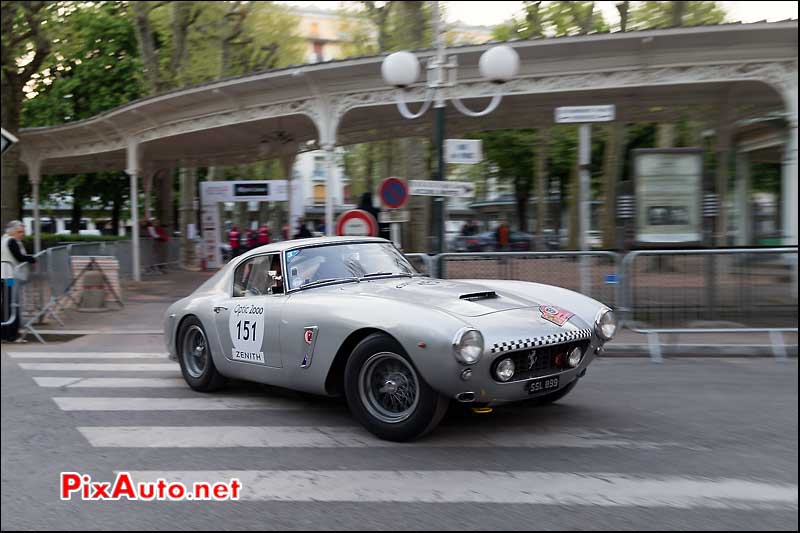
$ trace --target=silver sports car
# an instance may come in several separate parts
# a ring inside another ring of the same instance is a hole
[[[605,342],[612,338],[617,328],[612,310],[599,302],[563,288],[519,281],[433,279],[417,273],[400,251],[383,238],[331,237],[289,241],[263,246],[234,259],[189,296],[171,305],[165,316],[165,340],[172,358],[177,358],[186,381],[193,389],[205,392],[220,388],[228,377],[252,381],[328,396],[344,395],[354,417],[378,437],[395,441],[412,440],[432,430],[441,420],[452,400],[478,408],[522,401],[538,404],[554,402],[570,392]]]

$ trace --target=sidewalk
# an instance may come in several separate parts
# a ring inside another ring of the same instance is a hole
[[[211,272],[172,271],[164,275],[148,275],[139,283],[128,281],[123,284],[123,300],[126,306],[118,311],[113,304],[104,312],[81,312],[74,309],[60,313],[65,325],[62,329],[53,319],[37,328],[47,341],[61,341],[81,335],[162,335],[163,317],[167,307],[175,301],[189,294],[214,273]],[[768,333],[710,333],[706,334],[659,334],[662,356],[749,356],[774,357],[773,347]],[[613,341],[606,345],[603,355],[615,357],[650,357],[649,336],[622,329]],[[798,356],[798,337],[796,333],[783,333],[786,355]],[[29,342],[36,342],[32,336],[28,336]]]

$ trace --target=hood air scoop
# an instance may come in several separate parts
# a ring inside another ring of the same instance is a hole
[[[478,292],[462,294],[458,297],[463,300],[471,301],[471,302],[484,300],[497,298],[497,294],[493,291],[481,291],[483,292]]]

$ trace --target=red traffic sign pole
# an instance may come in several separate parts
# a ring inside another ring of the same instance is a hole
[[[390,209],[398,209],[402,207],[407,203],[409,196],[409,186],[405,180],[397,177],[390,177],[383,180],[379,187],[379,195],[382,205]]]
[[[343,213],[338,219],[336,225],[336,235],[343,236],[378,236],[378,224],[374,217],[369,212],[359,209],[355,209]]]

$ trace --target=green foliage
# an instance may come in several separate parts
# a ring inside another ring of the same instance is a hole
[[[142,96],[141,69],[133,27],[122,2],[108,2],[86,3],[65,2],[70,10],[52,28],[52,52],[38,73],[32,76],[31,90],[22,107],[22,127],[48,126],[88,118]]]
[[[566,1],[540,2],[526,1],[521,15],[514,17],[509,21],[493,28],[493,37],[498,40],[541,38],[545,36],[562,36],[604,32],[611,31],[609,26],[596,6],[596,2],[586,1],[572,2]]]
[[[631,29],[637,29],[666,28],[675,26],[675,8],[682,8],[680,26],[687,27],[691,26],[720,24],[725,21],[725,13],[719,2],[704,0],[702,1],[669,2],[663,1],[646,1],[632,3],[629,25]]]
[[[130,236],[104,235],[86,235],[41,233],[41,248],[44,249],[71,243],[100,242],[105,242],[125,240],[130,240]],[[26,235],[23,239],[23,245],[29,251],[34,249],[34,237],[31,235]]]

